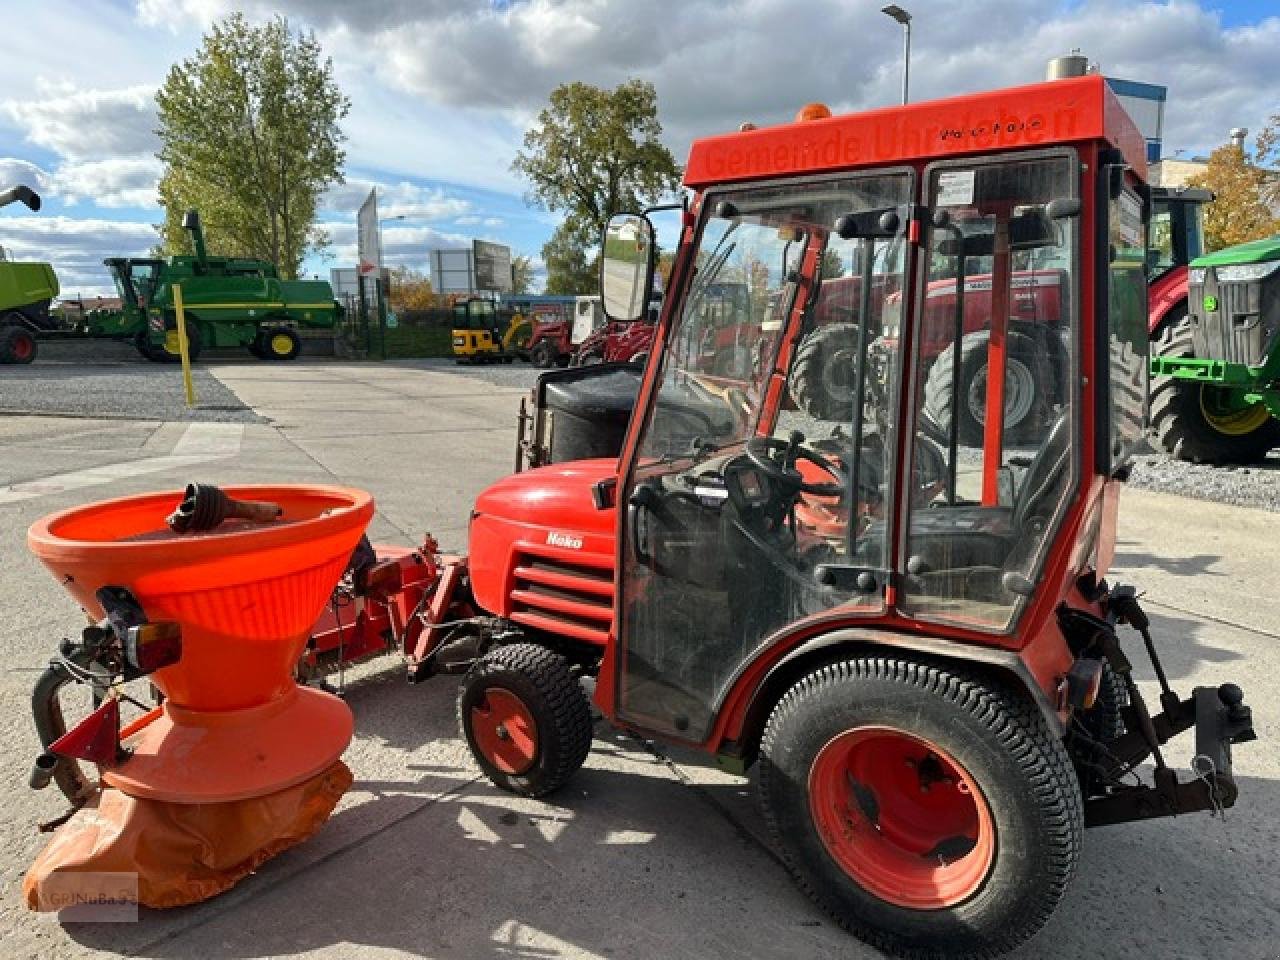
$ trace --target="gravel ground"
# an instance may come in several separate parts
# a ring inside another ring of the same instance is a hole
[[[193,369],[199,406],[193,410],[185,409],[177,369],[132,360],[132,350],[121,346],[119,363],[86,364],[40,362],[30,367],[0,367],[0,413],[15,412],[158,420],[264,422],[200,365]],[[1280,450],[1276,450],[1264,464],[1248,467],[1216,467],[1184,463],[1155,452],[1138,457],[1129,485],[1133,487],[1211,501],[1280,512]],[[531,387],[541,371],[519,360],[511,364],[460,365],[448,358],[393,361],[386,365],[455,373],[502,387]]]
[[[1219,467],[1187,463],[1154,453],[1138,458],[1129,482],[1133,487],[1234,505],[1251,507],[1280,512],[1280,450],[1273,450],[1263,464],[1246,467]]]
[[[180,370],[174,366],[145,363],[79,364],[38,363],[30,366],[0,366],[0,414],[34,414],[115,419],[174,421],[264,422],[212,374],[197,366],[192,371],[198,406],[192,409],[186,408]]]

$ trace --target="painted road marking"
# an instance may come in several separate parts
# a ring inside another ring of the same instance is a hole
[[[176,469],[235,456],[239,451],[243,434],[243,424],[199,423],[188,426],[169,455],[141,459],[77,470],[14,484],[0,490],[0,505],[24,501],[77,489],[110,483],[118,480]]]
[[[242,441],[244,429],[243,424],[229,423],[200,423],[189,426],[177,442],[171,453],[176,456],[188,456],[192,455],[226,457],[238,454]]]

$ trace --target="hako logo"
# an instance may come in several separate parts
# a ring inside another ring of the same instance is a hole
[[[550,531],[547,535],[546,542],[548,545],[576,550],[580,550],[583,546],[583,542],[582,538],[565,533]]]

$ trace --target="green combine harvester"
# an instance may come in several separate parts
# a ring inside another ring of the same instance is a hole
[[[50,328],[52,321],[49,310],[52,299],[59,294],[59,285],[52,267],[46,263],[9,261],[0,247],[0,363],[32,363],[38,350],[36,332]],[[33,211],[40,210],[41,198],[28,187],[16,186],[0,194],[0,207],[20,201]]]
[[[1150,416],[1152,430],[1160,445],[1173,456],[1186,461],[1217,464],[1245,464],[1259,462],[1280,443],[1280,234],[1199,257],[1189,264],[1188,315],[1169,327],[1153,347]]]
[[[334,299],[329,282],[317,280],[281,280],[273,264],[255,259],[210,256],[207,252],[201,223],[197,211],[188,211],[182,223],[192,237],[194,256],[175,256],[167,260],[151,258],[109,258],[104,262],[110,271],[123,304],[122,311],[89,315],[81,333],[120,339],[132,338],[140,353],[155,361],[177,361],[179,353],[174,285],[181,285],[190,358],[194,361],[205,347],[246,347],[254,355],[264,360],[285,361],[295,358],[301,350],[300,330],[333,328],[342,315],[342,308]]]

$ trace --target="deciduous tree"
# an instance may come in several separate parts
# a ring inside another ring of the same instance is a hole
[[[513,258],[511,263],[512,277],[512,293],[517,294],[526,294],[530,292],[533,282],[533,265],[532,258],[526,255],[518,255]]]
[[[1206,172],[1188,180],[1189,185],[1207,188],[1215,193],[1215,201],[1205,208],[1205,240],[1207,249],[1216,250],[1268,236],[1280,229],[1280,175],[1275,168],[1280,159],[1280,114],[1272,119],[1257,137],[1252,154],[1242,145],[1227,143],[1211,152]]]
[[[390,294],[388,300],[392,310],[398,314],[408,311],[426,310],[435,307],[435,296],[430,279],[425,273],[406,266],[400,266],[391,270]]]
[[[565,215],[565,221],[542,251],[548,270],[548,293],[582,281],[582,267],[588,260],[587,250],[598,242],[600,229],[610,214],[654,202],[678,189],[680,170],[669,150],[661,143],[656,94],[652,84],[632,79],[610,91],[577,81],[556,87],[513,161],[513,170],[530,182],[529,200],[540,207]],[[596,287],[592,277],[589,286],[564,292],[584,293]]]
[[[306,254],[328,242],[315,225],[318,197],[328,185],[342,181],[343,139],[339,125],[350,104],[335,83],[331,59],[325,58],[313,33],[294,33],[283,16],[255,26],[238,13],[211,27],[195,56],[173,66],[157,95],[161,148],[158,154],[165,166],[159,190],[167,212],[161,235],[167,253],[189,251],[189,242],[180,225],[185,209],[200,209],[211,252],[262,258],[274,262],[284,277],[295,277]]]

